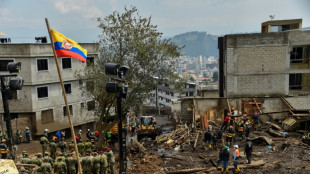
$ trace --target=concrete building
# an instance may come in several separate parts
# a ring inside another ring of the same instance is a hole
[[[62,129],[66,129],[66,132],[70,135],[68,119],[66,115],[66,110],[59,79],[51,45],[43,43],[31,44],[7,44],[0,44],[0,73],[8,73],[6,67],[7,63],[13,61],[22,63],[20,75],[24,81],[23,89],[19,91],[15,92],[13,99],[9,101],[10,112],[19,114],[19,118],[12,120],[12,125],[13,131],[17,130],[24,130],[26,126],[30,128],[33,135],[39,135],[43,134],[44,129],[48,129],[52,132]],[[93,111],[96,103],[89,97],[82,95],[81,85],[86,85],[79,81],[74,77],[75,72],[81,71],[86,66],[90,66],[96,56],[98,56],[99,48],[98,44],[92,43],[87,44],[81,44],[81,46],[88,50],[88,60],[86,64],[76,59],[70,58],[59,58],[59,63],[62,71],[63,79],[73,123],[76,129],[82,129],[93,128],[93,123],[96,118]],[[2,99],[0,107],[0,113],[3,113]],[[2,130],[5,125],[2,120]]]

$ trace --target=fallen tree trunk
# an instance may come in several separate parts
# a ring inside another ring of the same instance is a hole
[[[212,167],[210,168],[200,168],[186,169],[174,171],[170,171],[166,173],[169,174],[176,174],[187,173],[202,172],[200,171],[206,172],[208,173],[218,169],[219,169],[221,168]],[[250,168],[258,167],[263,165],[266,163],[262,160],[257,161],[250,163],[252,164],[247,164],[239,165],[237,166],[241,169]],[[229,166],[229,169],[233,169],[235,167],[233,166]]]

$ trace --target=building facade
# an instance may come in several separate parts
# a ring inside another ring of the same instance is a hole
[[[7,63],[11,61],[17,62],[21,62],[21,70],[19,75],[24,80],[24,84],[22,90],[15,92],[15,96],[9,101],[10,113],[17,113],[19,118],[12,120],[12,127],[14,132],[15,129],[23,130],[28,126],[31,130],[33,135],[41,135],[47,129],[52,132],[65,128],[70,135],[68,119],[59,79],[51,45],[49,44],[41,43],[39,44],[0,44],[0,73],[8,73],[6,67]],[[95,102],[89,97],[82,95],[81,85],[85,85],[75,77],[75,73],[80,71],[86,66],[90,66],[98,55],[99,47],[97,43],[90,43],[86,44],[79,44],[89,52],[86,64],[76,59],[70,58],[58,58],[59,63],[67,96],[69,107],[72,117],[72,121],[76,129],[86,129],[85,124],[91,129],[96,118],[94,114]],[[3,113],[2,99],[0,107],[0,113]],[[5,126],[4,120],[2,121],[2,130]]]

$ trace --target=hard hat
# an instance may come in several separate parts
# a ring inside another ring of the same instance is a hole
[[[233,126],[230,126],[230,128],[233,128]]]
[[[7,141],[4,139],[2,139],[2,142],[5,143]]]
[[[229,149],[229,147],[227,146],[223,147],[226,149]]]
[[[30,127],[26,127],[27,131],[29,128]]]
[[[245,121],[241,121],[242,125],[244,122]]]
[[[90,131],[90,129],[87,130]]]
[[[80,132],[82,132],[81,128],[79,131]]]
[[[46,129],[45,128],[45,132],[48,132],[50,130]]]
[[[234,145],[233,147],[238,149],[238,145]]]

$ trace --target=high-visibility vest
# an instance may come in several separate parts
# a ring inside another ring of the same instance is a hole
[[[8,152],[8,150],[3,148],[1,148],[0,152],[1,150],[1,154],[4,154]]]
[[[94,137],[93,139],[92,137],[90,140],[91,143],[94,143],[95,141]]]
[[[239,157],[240,153],[239,149],[235,149],[234,155],[236,153],[237,153],[237,157]]]
[[[233,135],[233,134],[228,132],[227,135],[227,137],[232,137]]]
[[[244,128],[243,127],[239,127],[238,130],[239,131],[243,131]]]

